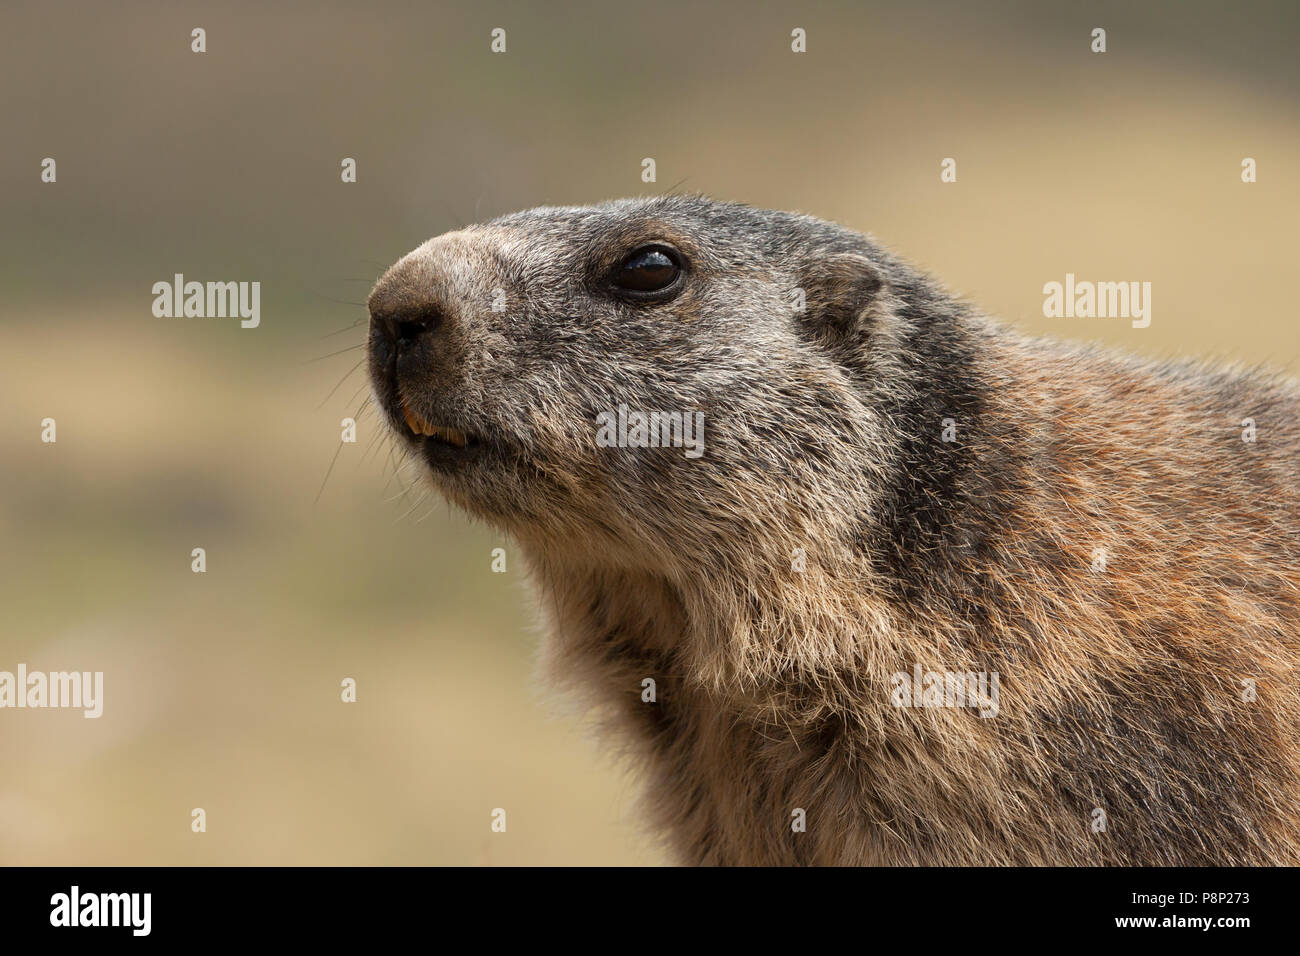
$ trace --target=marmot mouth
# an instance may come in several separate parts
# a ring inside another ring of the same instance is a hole
[[[457,449],[464,449],[477,445],[479,441],[476,435],[466,433],[454,427],[429,422],[412,409],[405,401],[399,397],[400,408],[407,428],[412,436],[425,437]]]

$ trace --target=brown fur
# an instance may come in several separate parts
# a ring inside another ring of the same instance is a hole
[[[372,371],[381,403],[399,430],[398,394],[425,417],[481,435],[492,454],[471,466],[433,466],[433,479],[450,499],[512,533],[527,556],[549,626],[548,665],[557,678],[587,691],[645,762],[649,812],[682,862],[714,864],[1300,864],[1300,506],[1300,399],[1294,384],[1274,377],[1137,361],[1086,348],[1027,339],[974,313],[866,238],[820,221],[683,197],[524,213],[432,241],[391,268],[372,293]],[[707,454],[692,462],[675,449],[597,448],[592,414],[622,402],[641,409],[704,409]],[[629,249],[652,238],[671,242],[691,259],[687,288],[668,302],[647,306],[605,298],[600,279]],[[999,713],[986,719],[970,708],[894,707],[890,681],[920,668],[1000,674]],[[435,311],[429,335],[394,349],[391,321]],[[795,285],[807,291],[807,314],[790,316],[785,295]],[[511,307],[499,316],[486,305],[501,287]],[[1241,441],[1245,417],[1257,420],[1258,441]],[[957,423],[957,441],[940,440],[944,418]],[[642,701],[644,679],[656,681],[656,702]],[[794,810],[806,811],[806,833],[791,829]]]

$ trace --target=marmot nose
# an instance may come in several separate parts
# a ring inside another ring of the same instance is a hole
[[[443,317],[439,311],[431,306],[412,309],[404,309],[396,311],[382,310],[372,313],[372,319],[382,330],[390,340],[399,343],[412,343],[423,335],[436,330],[443,323]]]

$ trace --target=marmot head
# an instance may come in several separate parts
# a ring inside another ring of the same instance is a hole
[[[370,296],[369,366],[376,397],[390,425],[448,498],[480,517],[552,549],[600,546],[601,560],[660,565],[677,559],[718,560],[740,548],[771,545],[774,532],[808,545],[812,528],[853,527],[870,511],[891,454],[882,395],[899,384],[890,343],[899,333],[896,295],[916,277],[860,234],[815,219],[688,196],[525,211],[431,239],[387,269]]]

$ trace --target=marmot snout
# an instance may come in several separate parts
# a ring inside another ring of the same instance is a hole
[[[387,270],[371,295],[370,366],[376,395],[392,427],[449,499],[510,533],[526,556],[550,629],[550,670],[587,691],[647,761],[650,813],[682,860],[697,863],[1300,864],[1300,505],[1300,389],[1282,378],[1128,359],[1090,348],[1028,339],[982,316],[861,234],[813,218],[676,196],[523,212],[430,240]]]

